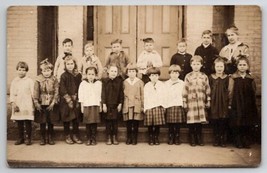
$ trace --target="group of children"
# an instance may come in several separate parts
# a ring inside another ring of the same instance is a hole
[[[12,120],[16,120],[18,127],[19,135],[15,145],[23,144],[31,145],[31,124],[32,120],[40,124],[41,140],[39,145],[55,144],[53,124],[59,120],[63,122],[65,138],[67,144],[82,143],[79,132],[79,125],[81,121],[86,125],[87,145],[96,145],[97,124],[101,121],[100,113],[102,112],[106,124],[107,145],[118,145],[118,122],[120,113],[126,123],[127,131],[127,137],[126,144],[137,145],[139,122],[143,121],[148,128],[148,145],[159,145],[160,126],[167,124],[169,129],[168,144],[180,145],[180,126],[187,122],[189,130],[190,146],[203,145],[202,124],[210,122],[214,125],[214,146],[226,147],[227,126],[231,127],[235,139],[234,143],[238,148],[249,147],[248,134],[248,128],[255,118],[257,112],[255,96],[255,82],[252,76],[248,73],[249,63],[247,57],[241,53],[235,57],[235,64],[237,71],[230,75],[226,69],[227,57],[220,57],[216,48],[212,46],[212,32],[207,30],[202,33],[203,43],[196,50],[194,56],[186,53],[186,40],[178,41],[177,47],[178,52],[172,56],[169,69],[170,79],[164,82],[159,80],[161,72],[162,61],[160,55],[154,48],[154,40],[149,38],[144,39],[144,50],[137,59],[137,63],[130,62],[128,57],[122,50],[122,42],[119,38],[111,42],[112,49],[104,68],[99,59],[94,53],[94,47],[92,43],[85,44],[84,55],[79,64],[72,54],[73,43],[71,39],[64,39],[63,44],[64,53],[56,59],[55,67],[47,60],[41,61],[40,66],[41,74],[36,78],[35,82],[26,76],[29,66],[24,62],[19,62],[16,68],[18,75],[11,83],[10,94],[10,100],[12,104]],[[227,34],[235,33],[234,28],[228,28]],[[69,128],[72,123],[72,134]],[[24,123],[26,128],[24,136]],[[48,129],[46,134],[46,124]]]

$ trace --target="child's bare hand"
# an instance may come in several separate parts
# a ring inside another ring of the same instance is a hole
[[[73,106],[73,101],[72,101],[68,102],[68,104],[69,108],[73,109],[74,105]]]
[[[13,101],[12,106],[14,110],[14,112],[19,112],[20,110],[18,106],[17,107],[16,102],[15,104]]]
[[[107,113],[107,108],[106,104],[103,104],[103,112],[106,113]]]
[[[206,107],[207,109],[210,108],[210,101],[209,101],[206,103]]]
[[[37,111],[38,110],[40,113],[42,110],[41,105],[38,103],[35,105]]]
[[[48,111],[52,111],[54,106],[54,103],[52,103],[46,108]]]
[[[120,112],[122,108],[122,104],[119,104],[117,108],[118,112]]]
[[[183,102],[183,107],[186,113],[187,111],[188,113],[188,106],[186,102]]]

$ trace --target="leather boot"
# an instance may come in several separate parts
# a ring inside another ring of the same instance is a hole
[[[148,129],[148,133],[149,137],[148,144],[150,145],[154,145],[153,132],[153,127],[149,126]]]
[[[213,147],[214,146],[219,146],[220,142],[219,143],[220,139],[220,136],[216,134],[214,137]]]
[[[174,139],[174,137],[172,133],[169,134],[169,139],[168,143],[169,145],[173,145]]]
[[[73,141],[78,144],[82,144],[83,143],[80,139],[78,135],[74,134],[73,137]]]
[[[194,147],[195,145],[196,147],[195,136],[194,134],[190,134],[190,145]]]
[[[198,133],[197,136],[197,144],[201,146],[204,146],[202,135],[203,134]]]
[[[114,145],[118,145],[119,143],[117,139],[117,135],[113,135],[112,142]]]
[[[112,143],[111,136],[109,135],[107,136],[107,140],[106,144],[108,145],[112,145]]]
[[[65,141],[67,144],[74,144],[74,142],[69,134],[68,136],[67,134]]]
[[[130,125],[131,125],[128,121],[127,124],[127,136],[126,145],[128,145],[132,144],[132,129]]]
[[[18,138],[16,142],[15,141],[15,145],[20,145],[24,143],[24,123],[21,121],[17,121],[18,129]]]
[[[153,134],[154,138],[154,143],[155,145],[159,145],[160,144],[159,139],[158,140],[160,128],[156,126]]]
[[[26,146],[27,145],[31,145],[32,144],[31,141],[31,136],[28,134],[26,134],[25,141]]]
[[[137,143],[138,128],[137,130],[138,127],[134,126],[134,128],[132,134],[132,145],[136,145]]]
[[[48,136],[48,144],[51,145],[55,145],[54,138],[53,140],[53,136],[54,135],[50,134]]]
[[[91,132],[92,130],[91,141],[91,145],[96,145],[97,144],[96,139],[96,133],[97,127],[95,124],[93,127],[92,125]]]
[[[181,144],[180,140],[180,136],[179,133],[176,133],[174,141],[175,143],[175,145],[180,145]]]
[[[220,138],[220,146],[222,147],[226,147],[226,144],[225,135],[221,135]]]

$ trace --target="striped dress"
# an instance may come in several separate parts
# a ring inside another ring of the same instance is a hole
[[[187,122],[188,124],[197,123],[205,123],[207,122],[206,118],[207,114],[205,107],[205,105],[210,98],[210,94],[211,92],[209,84],[208,78],[204,73],[200,72],[196,73],[197,72],[192,72],[188,74],[187,74],[185,78],[185,86],[183,92],[183,101],[187,103],[188,108],[187,117]]]

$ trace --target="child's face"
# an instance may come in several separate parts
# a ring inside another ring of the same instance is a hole
[[[75,66],[75,64],[73,60],[70,60],[66,62],[66,69],[69,71],[73,71],[73,70]]]
[[[109,78],[113,79],[117,77],[118,73],[118,68],[113,66],[111,66],[108,71],[108,74]]]
[[[113,43],[112,46],[112,52],[117,53],[117,54],[121,52],[120,51],[122,50],[122,47],[120,43]]]
[[[242,73],[245,73],[248,69],[249,67],[246,61],[244,60],[240,60],[237,66],[238,70]]]
[[[63,44],[63,51],[67,53],[71,53],[72,51],[72,47],[73,47],[71,43],[72,42],[67,42]]]
[[[130,76],[128,77],[132,79],[136,77],[137,73],[135,69],[129,69],[127,73],[127,75]]]
[[[175,71],[172,71],[171,70],[170,75],[171,80],[177,80],[179,76],[179,72]]]
[[[88,81],[92,82],[96,77],[95,71],[93,70],[88,70],[86,76],[86,77],[88,80]]]
[[[150,42],[146,43],[144,43],[144,49],[148,52],[149,52],[153,51],[154,47],[154,43]]]
[[[202,37],[202,42],[204,45],[208,45],[212,43],[212,39],[210,35],[208,34],[204,34]]]
[[[186,43],[182,42],[180,43],[178,43],[177,48],[178,52],[183,53],[187,52],[186,51],[186,47],[187,49]]]
[[[17,69],[17,73],[20,78],[24,78],[25,77],[27,72],[25,68],[18,67],[20,68]]]
[[[232,31],[230,30],[228,30],[227,33],[227,37],[230,44],[235,44],[238,40],[238,35]]]
[[[159,77],[159,75],[157,74],[151,74],[149,77],[152,83],[156,83],[158,81]]]
[[[92,47],[86,47],[84,51],[85,55],[88,56],[92,56],[94,53],[94,48]]]
[[[224,72],[225,67],[223,62],[216,62],[214,68],[215,66],[215,72],[218,74],[223,74]]]
[[[46,78],[50,77],[52,74],[52,70],[48,68],[47,68],[45,69],[44,69],[41,71],[42,75]]]
[[[191,64],[192,70],[195,72],[199,72],[202,66],[201,62],[197,61],[192,61]]]

